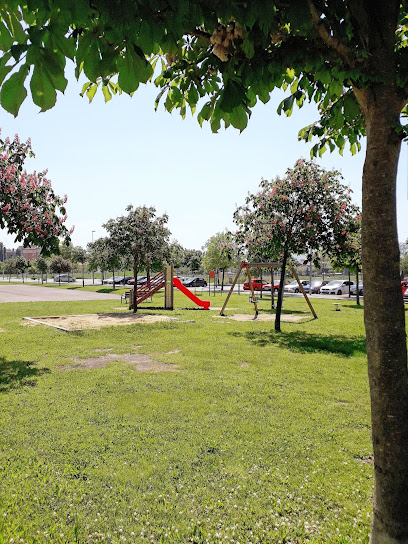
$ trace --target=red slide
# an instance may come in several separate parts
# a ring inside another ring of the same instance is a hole
[[[182,292],[196,304],[203,307],[206,310],[208,310],[210,306],[210,301],[205,301],[200,299],[196,296],[188,289],[182,284],[178,278],[173,278],[173,283],[174,287],[176,287]]]

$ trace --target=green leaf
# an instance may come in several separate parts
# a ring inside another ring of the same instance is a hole
[[[112,95],[108,86],[104,85],[102,89],[103,94],[105,99],[105,103],[106,103],[112,99]]]
[[[9,30],[7,28],[1,20],[0,21],[0,50],[4,51],[8,51],[11,47],[13,43],[13,40]]]
[[[202,128],[203,121],[206,120],[208,121],[210,119],[213,108],[211,102],[207,102],[203,107],[199,113],[198,112],[197,118],[200,125]]]
[[[41,65],[36,65],[31,80],[30,85],[33,101],[36,105],[40,107],[42,112],[52,108],[56,102],[56,92],[47,70]]]
[[[72,38],[68,38],[58,32],[59,29],[55,27],[50,25],[49,29],[50,35],[50,41],[54,52],[58,52],[70,59],[73,60],[75,55],[75,42]]]
[[[141,82],[145,83],[151,76],[153,72],[151,65],[145,59],[140,57],[134,50],[132,45],[128,44],[124,55],[118,58],[116,64],[119,74],[118,82],[121,89],[129,94],[136,90]]]
[[[91,83],[86,92],[86,94],[89,100],[89,102],[92,102],[93,99],[99,86],[99,82],[97,83],[88,82]]]
[[[221,94],[221,97],[217,105],[222,111],[229,113],[235,108],[242,104],[245,97],[245,90],[243,86],[237,82],[232,80],[228,80],[225,85],[224,89]]]
[[[65,57],[61,57],[53,52],[48,50],[43,50],[42,55],[43,67],[45,71],[47,71],[50,80],[55,89],[64,92],[66,88],[68,82],[64,75],[65,63]]]
[[[344,116],[346,120],[350,123],[357,118],[360,114],[360,109],[359,105],[357,101],[354,97],[354,95],[348,94],[344,96]]]
[[[244,39],[241,47],[247,58],[250,59],[254,57],[255,51],[254,45],[250,37],[250,34],[247,34]]]
[[[8,65],[7,64],[11,57],[11,53],[4,54],[0,61],[0,85],[2,84],[5,78],[12,69],[12,66]]]
[[[286,114],[287,117],[291,116],[293,110],[293,106],[295,98],[295,95],[291,95],[280,103],[276,112],[280,115],[282,111]]]
[[[27,95],[27,91],[23,85],[28,74],[28,66],[25,64],[21,66],[19,71],[11,75],[9,79],[5,81],[1,90],[0,101],[3,108],[15,116],[17,116],[19,110],[22,103],[25,99]]]
[[[199,97],[196,87],[192,83],[187,94],[187,100],[190,106],[195,106],[193,105],[197,104]]]
[[[229,115],[229,119],[233,127],[239,129],[241,133],[246,127],[248,122],[248,117],[245,108],[241,107],[236,107]]]
[[[26,42],[27,37],[17,16],[16,12],[11,12],[8,17],[5,18],[5,21],[15,41],[22,43]]]

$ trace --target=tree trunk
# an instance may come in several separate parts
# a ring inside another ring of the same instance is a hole
[[[223,268],[222,271],[222,277],[221,292],[223,293],[224,284],[225,274],[225,268]]]
[[[274,295],[274,270],[275,269],[271,268],[271,309],[273,309],[275,308]]]
[[[283,255],[281,271],[280,283],[278,292],[278,296],[276,309],[275,322],[275,331],[279,332],[281,331],[280,322],[282,308],[283,298],[283,290],[285,278],[285,274],[288,255],[288,250],[285,248]]]
[[[135,281],[134,284],[134,297],[133,312],[136,313],[137,313],[137,282],[138,268],[135,264],[133,270],[133,272]]]
[[[378,84],[370,90],[356,92],[363,110],[367,135],[367,148],[363,174],[362,228],[362,257],[364,273],[364,315],[367,343],[368,372],[370,388],[375,481],[373,514],[370,544],[408,544],[408,385],[407,352],[404,307],[399,272],[399,250],[396,217],[396,177],[400,146],[400,141],[394,128],[398,126],[401,100],[391,85],[382,87]]]

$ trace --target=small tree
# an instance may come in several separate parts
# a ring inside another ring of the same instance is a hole
[[[9,277],[9,283],[11,280],[11,276],[12,274],[17,272],[16,263],[16,258],[8,258],[4,263],[4,271]]]
[[[27,260],[20,256],[19,255],[16,259],[15,264],[17,271],[21,273],[23,282],[24,284],[24,273],[26,269],[30,266],[29,262]]]
[[[61,274],[70,272],[72,268],[72,264],[69,260],[65,259],[61,256],[55,256],[51,261],[49,268],[52,274],[58,274],[59,284],[61,283],[60,276]]]
[[[91,270],[95,270],[100,269],[102,274],[106,271],[112,271],[113,277],[115,279],[115,269],[120,269],[120,256],[118,252],[118,248],[112,239],[108,237],[98,239],[92,243],[88,244],[89,262],[89,266]],[[115,282],[113,279],[113,289],[115,289]]]
[[[203,252],[199,250],[191,249],[186,249],[184,252],[183,266],[189,269],[193,274],[199,272],[202,268],[202,262]]]
[[[223,292],[225,273],[225,269],[237,264],[237,250],[236,250],[234,237],[228,232],[224,232],[222,233],[218,233],[210,238],[206,243],[204,248],[205,252],[202,258],[202,267],[208,272],[212,270],[222,271],[221,290]]]
[[[64,224],[67,218],[65,209],[66,195],[63,199],[56,195],[52,189],[50,181],[46,177],[46,171],[38,173],[28,174],[22,169],[26,156],[33,157],[30,140],[23,145],[16,135],[12,143],[8,138],[4,140],[0,139],[0,181],[1,185],[0,198],[0,228],[6,229],[8,233],[16,235],[15,241],[22,242],[24,247],[35,245],[41,248],[42,254],[48,255],[59,251],[59,238],[63,239],[65,243],[69,242],[72,231],[68,231]]]
[[[134,312],[137,312],[137,276],[140,269],[144,267],[149,272],[153,264],[157,265],[158,262],[163,262],[169,254],[169,241],[170,231],[164,226],[168,221],[168,216],[165,214],[156,218],[156,211],[154,207],[147,207],[145,206],[133,208],[131,205],[126,208],[128,215],[112,219],[103,225],[110,235],[113,243],[121,257],[131,257],[133,266],[133,273],[135,278],[134,297],[135,302],[134,307]]]
[[[36,263],[36,267],[39,271],[41,274],[41,283],[43,283],[43,278],[44,274],[46,274],[48,270],[48,264],[46,259],[40,256],[40,257],[37,258]]]
[[[172,263],[176,271],[183,264],[184,256],[184,249],[180,243],[176,240],[174,240],[170,243],[169,250],[169,259],[170,263]]]
[[[280,331],[280,322],[285,274],[288,258],[293,254],[306,253],[306,262],[314,262],[317,267],[319,263],[319,250],[330,254],[341,249],[346,239],[350,215],[356,215],[358,209],[351,203],[350,190],[340,183],[341,175],[335,171],[326,171],[311,161],[298,160],[293,169],[288,169],[284,178],[277,178],[273,181],[262,180],[260,191],[247,197],[245,206],[238,208],[233,217],[238,226],[237,238],[249,252],[255,252],[257,247],[270,248],[270,256],[274,258],[281,257],[281,274],[276,313],[275,330]]]
[[[87,257],[87,255],[86,250],[79,246],[73,248],[71,254],[71,258],[73,263],[81,263],[82,269],[82,278],[83,288],[84,286],[84,267]]]

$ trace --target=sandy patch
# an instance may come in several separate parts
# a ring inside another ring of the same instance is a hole
[[[58,367],[59,370],[77,370],[101,368],[112,362],[123,362],[132,365],[137,371],[144,372],[173,372],[178,370],[177,366],[158,362],[154,360],[147,354],[116,354],[110,353],[102,356],[82,359],[74,359],[72,365],[67,365]]]
[[[176,319],[164,315],[130,314],[112,314],[91,314],[63,316],[53,316],[24,318],[28,323],[35,324],[42,324],[52,326],[67,331],[87,329],[99,329],[106,326],[127,325],[136,323],[145,324],[149,324],[162,321],[170,321]]]
[[[233,315],[217,316],[212,317],[223,319],[228,319],[242,322],[247,321],[270,322],[275,321],[275,314],[259,314],[256,320],[254,320],[254,314],[231,314]],[[290,322],[298,322],[309,317],[310,316],[305,315],[285,314],[281,314],[281,321]]]

